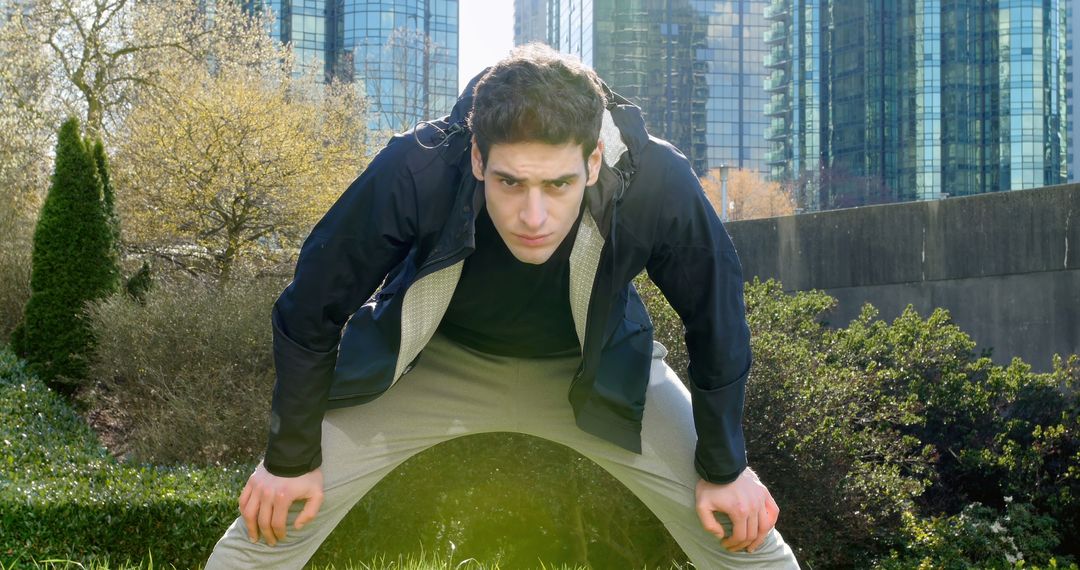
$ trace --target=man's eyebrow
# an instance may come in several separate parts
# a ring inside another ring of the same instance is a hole
[[[556,178],[541,181],[545,184],[567,183],[575,180],[579,177],[579,173],[568,173]],[[497,169],[493,169],[492,172],[495,176],[514,182],[521,182],[522,179],[514,175]]]

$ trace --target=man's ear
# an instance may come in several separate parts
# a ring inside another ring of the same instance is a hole
[[[604,146],[603,140],[598,140],[596,147],[589,156],[587,162],[588,176],[586,185],[592,185],[596,183],[599,171],[602,161]]]
[[[476,179],[480,180],[484,179],[483,173],[484,169],[483,160],[475,136],[472,138],[471,161],[473,174]]]

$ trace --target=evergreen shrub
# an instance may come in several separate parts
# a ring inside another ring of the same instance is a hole
[[[102,186],[102,194],[101,203],[105,220],[110,232],[110,248],[108,252],[105,267],[110,273],[107,278],[114,286],[121,282],[121,230],[120,219],[115,210],[115,193],[111,183],[107,158],[102,141],[98,139],[93,142],[92,154]]]
[[[32,257],[31,296],[26,306],[24,319],[12,337],[13,347],[50,386],[66,394],[72,394],[88,373],[88,358],[93,346],[92,330],[81,314],[86,301],[103,297],[116,290],[118,272],[113,242],[113,231],[103,199],[102,178],[108,174],[99,168],[89,141],[83,139],[77,119],[71,118],[64,122],[59,131],[52,183],[43,205],[34,231]]]

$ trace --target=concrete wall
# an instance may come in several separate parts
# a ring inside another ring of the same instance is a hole
[[[992,347],[995,362],[1006,363],[1017,355],[1039,371],[1050,370],[1052,355],[1080,353],[1080,183],[925,202],[883,205],[756,220],[730,222],[726,226],[736,246],[748,281],[754,277],[779,279],[787,291],[820,289],[839,299],[837,309],[826,317],[832,326],[847,326],[866,302],[880,309],[879,318],[891,321],[910,303],[925,319],[936,306],[948,309],[954,321],[977,342],[976,351]]]

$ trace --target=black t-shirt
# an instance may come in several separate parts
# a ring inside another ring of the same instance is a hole
[[[539,265],[523,263],[515,258],[499,235],[490,218],[486,208],[481,208],[476,220],[475,251],[465,260],[460,280],[438,330],[454,341],[487,353],[507,356],[538,357],[580,349],[569,301],[569,257],[581,218],[581,213],[567,236],[547,261]]]

